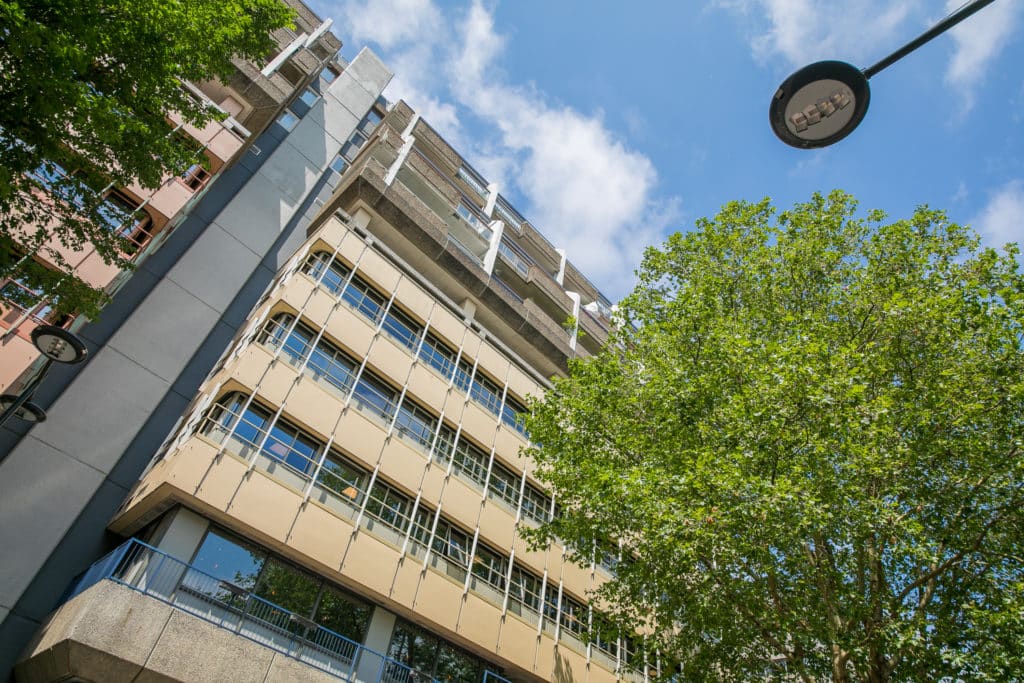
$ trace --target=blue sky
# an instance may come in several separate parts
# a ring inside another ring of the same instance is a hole
[[[871,79],[871,109],[855,133],[831,148],[814,151],[790,149],[775,138],[767,123],[767,107],[776,87],[796,68],[821,59],[839,59],[866,68],[962,4],[937,0],[709,0],[705,2],[639,2],[539,0],[313,0],[313,9],[336,20],[333,30],[346,43],[342,53],[350,59],[367,44],[397,73],[386,95],[409,102],[489,179],[614,301],[629,291],[643,249],[673,231],[691,229],[697,217],[713,215],[727,200],[771,197],[780,208],[808,198],[813,192],[841,188],[854,193],[863,209],[881,208],[895,218],[908,216],[920,203],[946,209],[953,220],[972,224],[990,245],[1024,240],[1024,0],[998,0],[959,26]]]

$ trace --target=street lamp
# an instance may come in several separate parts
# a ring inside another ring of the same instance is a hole
[[[0,425],[4,424],[12,415],[28,422],[43,422],[46,418],[46,412],[30,399],[53,363],[77,364],[85,360],[88,354],[85,344],[74,334],[60,327],[49,325],[39,325],[30,333],[33,343],[43,356],[47,359],[40,371],[36,375],[22,390],[19,394],[0,394],[0,408],[4,409],[0,417]]]
[[[870,99],[868,79],[931,40],[993,2],[995,0],[972,0],[902,47],[867,69],[862,70],[847,63],[838,61],[822,61],[804,67],[785,80],[773,96],[769,110],[769,118],[772,129],[782,141],[794,147],[806,149],[828,146],[846,137],[857,127],[866,113]]]

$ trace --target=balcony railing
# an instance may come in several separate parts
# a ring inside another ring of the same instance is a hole
[[[381,683],[430,683],[432,677],[324,627],[309,619],[261,598],[228,581],[217,578],[136,539],[131,539],[92,565],[74,584],[67,594],[69,600],[103,580],[113,581],[325,672],[342,680]],[[510,683],[505,679],[487,670],[482,683]]]

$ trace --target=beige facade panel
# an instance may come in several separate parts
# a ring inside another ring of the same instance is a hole
[[[390,379],[400,386],[404,385],[412,365],[413,358],[404,347],[398,347],[387,334],[379,334],[370,348],[368,359],[368,364],[380,374]]]
[[[341,566],[341,572],[347,577],[381,596],[389,596],[400,554],[399,545],[402,539],[396,534],[394,544],[387,543],[375,537],[372,533],[380,533],[380,522],[369,522],[363,520],[369,533],[361,531],[353,537],[346,550],[344,562]]]
[[[382,426],[350,407],[342,416],[337,428],[335,441],[337,445],[352,455],[372,470],[378,460],[382,449],[385,443],[386,435]]]
[[[301,420],[290,421],[307,426],[310,430],[319,435],[330,435],[334,431],[344,407],[344,401],[338,392],[327,388],[308,375],[303,374],[293,387],[289,396],[286,410],[290,415],[301,416]]]
[[[355,527],[315,504],[307,504],[301,507],[287,538],[288,546],[312,560],[335,571],[341,566],[348,539]],[[310,500],[316,500],[315,492]]]
[[[288,489],[256,468],[248,478],[241,483],[225,510],[231,516],[247,526],[257,529],[263,534],[281,543],[286,543],[289,531],[302,503],[301,492]]]
[[[417,285],[408,278],[402,278],[399,282],[395,291],[396,301],[407,311],[420,321],[424,322],[430,319],[434,304],[433,300]]]
[[[448,383],[444,380],[428,365],[418,362],[411,370],[408,381],[408,391],[433,412],[440,413],[444,407],[449,392]]]
[[[387,293],[393,292],[397,286],[400,275],[395,268],[376,252],[371,250],[366,250],[358,264],[358,269],[364,278],[372,282]]]
[[[528,463],[527,459],[520,455],[520,450],[528,445],[526,439],[517,431],[501,423],[497,429],[494,439],[495,452],[506,462],[521,472],[533,463]]]
[[[406,440],[402,439],[396,432],[384,447],[380,463],[380,472],[390,481],[414,495],[420,488],[424,473],[425,453],[409,444]]]
[[[464,322],[444,307],[436,306],[433,310],[429,322],[434,334],[444,339],[457,349],[462,345],[468,335]]]
[[[506,550],[512,547],[515,527],[515,513],[503,504],[493,499],[487,499],[480,512],[479,525],[483,537],[487,539],[492,546]]]
[[[459,619],[458,633],[469,640],[484,646],[491,652],[495,652],[498,646],[501,621],[501,605],[492,603],[471,591],[466,594]]]
[[[444,514],[453,520],[457,520],[466,528],[471,529],[475,527],[479,518],[482,496],[480,489],[474,487],[457,476],[453,475],[449,479],[443,493],[441,507]]]
[[[463,586],[452,579],[429,568],[423,575],[417,595],[415,606],[416,612],[424,618],[451,632],[456,632],[458,615],[462,604],[463,592]]]
[[[354,312],[343,303],[336,307],[333,313],[328,320],[325,330],[327,335],[338,342],[360,358],[366,357],[376,334],[375,328],[362,316]]]
[[[496,426],[494,415],[486,411],[477,405],[475,401],[469,401],[465,406],[462,416],[462,423],[463,431],[488,450],[493,445]]]

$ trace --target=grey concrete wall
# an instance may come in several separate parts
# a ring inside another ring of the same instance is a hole
[[[225,681],[337,682],[336,678],[325,672],[126,587],[109,581],[101,581],[66,604],[49,619],[29,647],[26,659],[17,667],[16,676],[19,683],[49,683],[74,677],[92,681],[186,681],[190,683],[221,683]]]
[[[246,154],[212,189],[184,224],[132,277],[98,321],[80,331],[90,350],[90,360],[82,366],[57,369],[36,395],[50,417],[24,435],[9,429],[0,434],[0,452],[10,452],[0,466],[0,547],[7,548],[0,571],[0,680],[6,679],[16,657],[72,579],[111,545],[104,527],[279,268],[303,240],[318,197],[330,189],[325,168],[378,97],[392,75],[372,53],[364,49],[288,135],[275,124],[257,142],[261,155]]]

